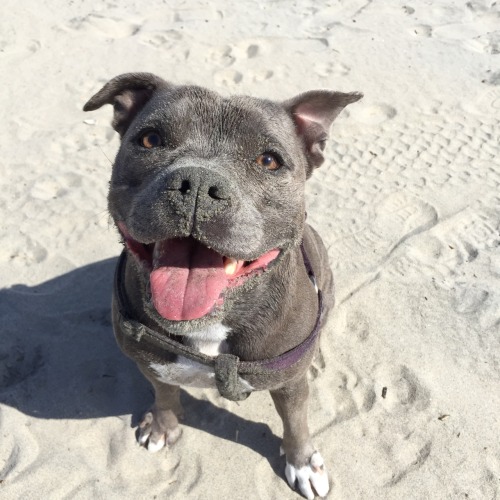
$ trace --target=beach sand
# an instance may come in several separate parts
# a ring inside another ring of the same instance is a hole
[[[0,235],[0,497],[4,499],[299,499],[285,482],[283,457],[278,456],[282,426],[268,393],[255,393],[245,402],[232,403],[210,390],[185,390],[182,397],[186,412],[182,438],[172,449],[150,454],[135,442],[134,425],[152,401],[152,389],[114,343],[110,318],[110,299],[114,264],[122,246],[106,211],[107,186],[119,139],[110,126],[111,107],[84,114],[82,104],[109,79],[123,72],[149,71],[175,83],[198,83],[228,95],[241,93],[280,100],[314,88],[364,92],[365,98],[342,113],[333,126],[325,163],[307,184],[308,219],[325,240],[336,279],[337,306],[321,338],[326,365],[317,366],[311,381],[310,427],[330,473],[332,499],[495,499],[500,497],[500,126],[500,5],[490,0],[405,2],[376,0],[288,1],[80,1],[49,0],[18,2],[3,0],[0,27],[1,116]]]

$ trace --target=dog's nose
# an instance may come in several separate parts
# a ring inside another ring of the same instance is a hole
[[[179,169],[167,178],[167,190],[178,190],[184,196],[195,196],[208,197],[214,200],[230,200],[230,195],[228,183],[225,178],[213,172],[203,169],[204,172],[197,169]]]
[[[231,193],[232,189],[229,180],[225,177],[212,170],[201,167],[183,167],[175,170],[166,177],[166,189],[169,194],[168,196],[171,202],[186,211],[195,210],[197,211],[201,209],[208,217],[224,208],[229,206],[231,199]]]

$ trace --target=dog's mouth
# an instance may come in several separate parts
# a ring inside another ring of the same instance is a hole
[[[186,321],[202,318],[224,304],[225,291],[240,286],[249,279],[262,273],[280,254],[280,249],[272,249],[254,260],[249,261],[236,259],[222,255],[191,237],[167,239],[148,244],[145,244],[133,239],[123,223],[118,223],[119,228],[128,249],[149,274],[152,303],[156,310],[163,318],[173,321]]]

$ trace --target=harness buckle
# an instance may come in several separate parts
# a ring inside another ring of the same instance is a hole
[[[215,379],[218,390],[221,395],[227,399],[234,401],[240,401],[245,399],[251,394],[244,387],[238,376],[239,357],[231,354],[219,354],[215,359]]]

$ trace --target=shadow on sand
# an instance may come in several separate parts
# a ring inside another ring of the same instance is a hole
[[[111,290],[116,259],[109,259],[85,266],[33,287],[18,285],[0,291],[0,315],[2,322],[0,349],[0,403],[16,408],[25,414],[44,419],[86,419],[131,414],[131,425],[135,425],[141,413],[151,405],[153,400],[152,388],[136,368],[134,363],[120,352],[113,337],[110,310]],[[200,401],[184,391],[182,398],[186,416],[183,424],[199,429],[221,438],[233,441],[239,435],[239,443],[252,449],[270,460],[270,455],[275,456],[280,442],[267,425],[252,422],[235,415],[206,401]],[[273,458],[271,465],[279,468]]]

